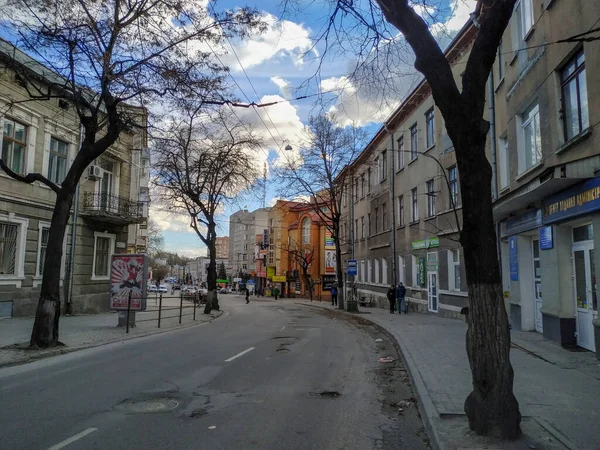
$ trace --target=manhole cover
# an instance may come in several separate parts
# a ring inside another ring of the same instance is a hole
[[[171,411],[177,407],[179,403],[176,399],[170,398],[156,398],[154,399],[134,400],[128,399],[117,405],[116,409],[121,411],[133,413],[159,413]]]

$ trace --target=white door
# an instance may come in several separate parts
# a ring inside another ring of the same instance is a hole
[[[593,241],[586,241],[573,243],[573,266],[576,309],[577,345],[591,351],[595,351],[594,333],[593,326],[593,317],[594,311],[597,307],[595,283],[594,256]]]
[[[438,272],[428,272],[428,310],[432,312],[438,312],[438,285],[437,287],[438,279]]]
[[[533,286],[534,290],[534,305],[535,321],[534,325],[535,331],[541,333],[543,332],[542,307],[541,277],[540,258],[540,249],[539,240],[533,238],[532,242],[533,252],[533,278],[534,282]]]

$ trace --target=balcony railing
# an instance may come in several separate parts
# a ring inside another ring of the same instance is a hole
[[[116,224],[128,224],[139,223],[144,220],[144,207],[143,202],[135,201],[126,198],[104,193],[85,192],[84,195],[81,215],[96,220],[105,221]]]

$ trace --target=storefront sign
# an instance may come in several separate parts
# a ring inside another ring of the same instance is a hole
[[[275,275],[272,277],[272,281],[275,282],[286,282],[287,279],[285,275]]]
[[[418,278],[419,286],[421,287],[425,287],[426,285],[426,271],[425,258],[421,257],[420,259],[419,257],[418,268]]]
[[[540,239],[540,249],[543,250],[553,249],[553,235],[551,226],[547,226],[539,229],[539,233]]]
[[[324,275],[322,278],[322,288],[325,292],[325,290],[330,290],[332,286],[336,281],[336,277],[332,276]]]
[[[512,236],[529,230],[539,228],[542,224],[542,211],[539,209],[532,209],[522,214],[509,218],[502,222],[501,231],[501,237]]]
[[[268,246],[268,231],[269,230],[265,229],[263,231],[263,248],[267,248]]]
[[[511,236],[508,241],[509,245],[509,263],[510,281],[518,281],[518,261],[517,244],[517,240],[516,236]]]
[[[422,240],[413,241],[412,244],[412,249],[414,250],[423,249],[427,249],[437,247],[439,247],[440,243],[439,242],[439,237],[434,237],[430,238],[426,238]]]
[[[275,267],[271,266],[267,267],[267,278],[273,278],[271,277],[275,276]]]
[[[297,281],[295,284],[295,294],[301,294],[301,282]]]
[[[356,276],[358,271],[357,268],[357,261],[355,260],[348,260],[348,272],[347,272],[349,276]]]
[[[130,307],[131,311],[141,311],[146,309],[146,292],[148,277],[148,271],[146,255],[140,254],[116,254],[112,256],[111,267],[110,310],[127,310],[131,297]]]
[[[543,201],[543,223],[546,224],[554,223],[565,219],[585,214],[600,209],[600,177],[596,177],[552,196]]]

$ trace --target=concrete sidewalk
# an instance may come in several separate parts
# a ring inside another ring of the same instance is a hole
[[[153,299],[148,300],[147,311],[136,313],[136,326],[126,334],[125,327],[117,327],[118,319],[118,313],[114,312],[93,315],[71,316],[61,316],[59,334],[60,340],[66,346],[47,350],[23,350],[23,344],[29,343],[34,317],[5,319],[0,320],[0,367],[10,365],[21,364],[37,359],[109,343],[163,332],[178,328],[187,327],[210,321],[219,316],[222,312],[214,312],[209,315],[203,315],[204,306],[196,307],[195,320],[192,302],[184,300],[183,304],[181,324],[179,322],[179,314],[180,298],[173,296],[164,297],[162,302],[161,321],[161,328],[157,327],[158,311],[158,302]]]
[[[600,363],[592,352],[571,352],[544,339],[536,333],[512,332],[513,348],[511,352],[511,360],[515,371],[514,388],[523,418],[524,439],[500,446],[497,442],[476,436],[469,429],[462,405],[471,390],[471,375],[465,347],[466,322],[425,314],[392,315],[387,310],[376,308],[361,308],[361,317],[371,321],[383,328],[396,339],[409,369],[425,425],[435,448],[550,448],[600,449]],[[296,302],[318,307],[333,308],[328,304],[300,300]]]

